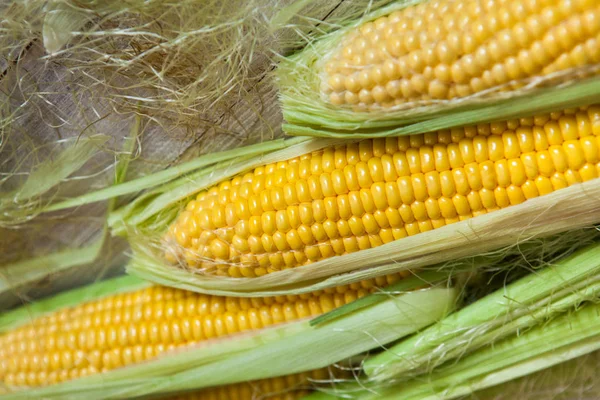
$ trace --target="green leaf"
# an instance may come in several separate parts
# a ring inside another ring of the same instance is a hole
[[[91,263],[98,257],[105,241],[106,235],[106,228],[101,234],[99,238],[89,245],[79,248],[72,248],[25,260],[2,266],[0,269],[0,294],[14,290],[24,285],[38,281],[50,275],[66,269]]]
[[[0,270],[0,294],[40,280],[54,273],[74,267],[92,263],[98,258],[108,237],[108,225],[105,224],[99,238],[89,245],[79,248],[70,248],[3,266]],[[63,179],[80,168],[95,152],[96,146],[104,142],[106,138],[102,136],[100,141],[84,139],[75,142],[72,146],[61,152],[57,158],[50,157],[40,168],[49,168],[34,171],[30,176],[18,193],[24,193],[28,196],[40,195],[50,186],[56,185]],[[131,155],[139,133],[140,120],[136,117],[130,131],[130,135],[125,139],[122,154],[119,158],[115,170],[115,184],[119,184],[125,179]],[[107,209],[107,216],[113,210],[115,198],[110,200]],[[47,185],[34,188],[32,182],[38,183],[43,180]]]
[[[588,304],[570,313],[564,313],[559,317],[545,324],[540,324],[528,331],[488,346],[440,370],[429,375],[427,381],[416,379],[398,386],[380,391],[376,395],[368,394],[359,399],[375,399],[432,400],[451,399],[544,369],[595,350],[600,349],[600,304]]]
[[[391,296],[402,292],[406,292],[423,286],[446,281],[456,273],[463,272],[456,269],[451,270],[441,271],[432,270],[423,272],[404,279],[394,284],[381,289],[376,292],[335,309],[311,320],[310,324],[314,326],[332,321],[343,316],[364,308],[378,303],[384,301]]]
[[[558,263],[531,274],[483,298],[451,315],[415,336],[399,343],[387,351],[366,361],[364,365],[365,372],[374,380],[385,381],[395,376],[405,375],[411,370],[428,370],[453,358],[461,356],[492,341],[528,327],[549,318],[553,314],[575,306],[585,300],[597,295],[600,281],[600,244],[595,244],[579,251]]]
[[[47,53],[53,55],[63,49],[75,35],[74,31],[80,30],[85,24],[91,20],[91,15],[80,9],[77,9],[62,2],[54,1],[50,1],[46,7],[46,13],[42,30],[43,43]]]
[[[99,148],[108,141],[109,137],[104,135],[92,135],[94,136],[66,140],[65,143],[73,143],[56,155],[51,155],[43,162],[38,165],[29,175],[27,179],[20,188],[10,193],[3,196],[2,200],[17,203],[30,200],[45,193],[81,168],[90,158],[94,156]]]
[[[208,167],[239,158],[255,156],[272,151],[284,148],[288,146],[309,140],[305,138],[295,138],[293,139],[281,139],[236,149],[204,155],[196,159],[152,174],[103,189],[87,193],[78,197],[54,204],[44,209],[46,212],[59,210],[88,204],[128,194],[136,193],[146,189],[154,188],[155,191],[165,190],[170,187],[168,183],[186,174],[196,171],[202,171]],[[120,211],[133,210],[140,201],[136,200],[132,205]],[[112,219],[114,224],[122,215],[118,213]],[[162,189],[160,185],[165,185]]]

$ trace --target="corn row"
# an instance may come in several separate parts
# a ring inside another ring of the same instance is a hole
[[[404,137],[368,140],[328,149],[255,169],[200,193],[190,202],[166,235],[166,256],[169,261],[195,270],[234,277],[252,277],[374,247],[523,202],[574,184],[596,178],[600,172],[600,107],[594,106],[585,109],[557,112],[552,114]]]
[[[45,386],[150,360],[166,352],[193,345],[202,341],[316,316],[353,301],[376,290],[377,285],[384,286],[401,278],[390,276],[306,294],[257,298],[243,298],[206,295],[159,286],[111,296],[57,312],[33,320],[28,324],[0,336],[0,380],[9,387]]]
[[[518,89],[526,80],[600,62],[600,5],[594,0],[529,0],[525,1],[507,0],[464,1],[432,0],[390,14],[359,26],[346,34],[340,45],[325,62],[321,74],[321,94],[333,105],[347,104],[362,109],[388,108],[410,102],[461,98],[495,89]]]

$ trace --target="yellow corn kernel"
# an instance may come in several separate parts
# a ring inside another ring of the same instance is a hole
[[[600,62],[600,7],[594,1],[578,1],[560,2],[545,0],[525,3],[517,0],[486,0],[485,4],[472,0],[431,0],[391,13],[349,31],[341,41],[341,46],[330,54],[321,65],[321,93],[331,104],[355,106],[359,109],[372,109],[392,107],[416,101],[445,100],[473,95],[490,90],[510,90],[514,83]],[[516,122],[529,127],[536,122],[523,119]]]
[[[333,187],[325,198],[295,197],[296,202],[281,210],[273,211],[268,204],[253,206],[253,215],[249,217],[244,204],[261,191],[266,197],[289,184],[288,178],[274,179],[260,168],[245,175],[248,182],[257,188],[251,190],[234,179],[228,182],[227,189],[212,189],[201,193],[171,227],[166,237],[167,258],[206,273],[219,273],[219,262],[225,261],[234,266],[229,274],[235,277],[253,277],[261,274],[314,262],[332,255],[346,254],[390,242],[394,229],[412,235],[479,214],[516,204],[570,185],[597,178],[600,158],[600,130],[589,129],[600,117],[600,107],[591,107],[585,110],[576,110],[575,114],[553,113],[551,118],[518,119],[490,124],[487,135],[477,135],[472,127],[451,129],[452,141],[445,140],[443,132],[405,137],[369,140],[303,155],[303,161],[312,167],[296,183],[321,181]],[[203,211],[228,196],[236,217],[225,218],[225,226],[218,228],[223,222],[217,214],[206,217]],[[276,182],[269,190],[252,182],[253,175]],[[189,220],[212,218],[198,227],[189,225]],[[189,244],[197,239],[206,247],[196,249]],[[285,258],[283,253],[292,249],[298,256]]]

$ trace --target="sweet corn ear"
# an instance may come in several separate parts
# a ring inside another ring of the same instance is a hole
[[[106,297],[39,317],[20,327],[0,335],[0,381],[10,390],[50,385],[151,360],[168,351],[191,346],[207,340],[316,316],[348,303],[375,291],[377,284],[399,279],[391,276],[386,279],[371,280],[308,294],[257,298],[245,298],[204,295],[182,290],[156,286]],[[278,392],[285,377],[276,381],[259,381],[258,387],[262,393]],[[309,376],[320,377],[324,371],[316,371],[311,375],[301,374],[289,379],[287,387],[301,383]],[[247,398],[243,397],[219,397],[222,389],[212,389],[193,398]],[[250,385],[235,386],[236,393],[249,393]]]
[[[370,139],[303,155],[287,161],[261,166],[200,193],[188,205],[165,235],[166,259],[193,271],[235,277],[253,277],[371,248],[526,201],[578,183],[597,178],[600,171],[600,107],[594,106],[533,117],[388,139]]]
[[[600,62],[600,5],[594,0],[555,1],[551,0],[457,0],[432,0],[400,10],[366,23],[347,32],[340,44],[321,65],[321,94],[332,105],[346,105],[364,110],[373,110],[398,106],[409,103],[457,99],[492,91],[516,90],[533,80]]]

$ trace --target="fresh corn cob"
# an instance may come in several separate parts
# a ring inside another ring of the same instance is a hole
[[[523,86],[523,80],[557,73],[576,67],[600,62],[600,6],[593,0],[558,1],[550,0],[514,1],[503,0],[469,1],[432,0],[376,19],[348,32],[342,41],[341,47],[325,61],[322,92],[333,105],[358,105],[368,108],[391,107],[414,101],[460,98],[498,88],[502,90],[515,89]]]
[[[255,169],[202,192],[190,202],[166,235],[166,259],[195,271],[234,277],[254,277],[374,247],[517,204],[575,184],[597,178],[600,172],[600,106],[593,106],[532,117],[396,138],[371,139],[327,149]]]
[[[458,290],[446,286],[398,293],[396,288],[382,296],[372,296],[346,308],[346,303],[380,289],[372,286],[373,282],[364,282],[367,289],[347,286],[304,295],[257,298],[244,298],[202,295],[178,289],[157,286],[130,276],[125,276],[67,292],[0,315],[0,398],[10,400],[38,398],[102,400],[106,399],[181,396],[175,398],[229,398],[242,400],[246,398],[296,398],[312,388],[314,382],[351,378],[349,369],[331,366],[410,334],[438,320],[457,305]],[[342,305],[319,322],[311,317],[332,309]]]
[[[286,132],[297,135],[332,136],[359,134],[366,136],[387,133],[422,120],[439,118],[439,126],[452,127],[452,121],[444,121],[443,112],[469,104],[471,109],[478,108],[488,110],[498,106],[496,118],[507,118],[528,111],[585,104],[593,94],[581,89],[597,77],[600,60],[600,7],[595,0],[530,0],[526,1],[500,0],[428,0],[411,2],[397,2],[316,41],[299,53],[291,56],[280,64],[279,73]],[[462,123],[486,121],[471,114]],[[553,91],[570,94],[563,96],[543,96]],[[512,108],[509,100],[520,97],[522,101]],[[425,132],[416,123],[409,132]]]
[[[0,336],[0,378],[7,387],[15,389],[29,387],[50,385],[123,367],[155,358],[163,353],[190,346],[209,340],[320,315],[369,294],[377,289],[375,280],[303,295],[256,298],[243,298],[203,295],[187,291],[158,286],[110,296],[56,312],[33,320],[25,325]],[[397,279],[390,276],[388,280],[380,279],[376,280],[384,284]]]

